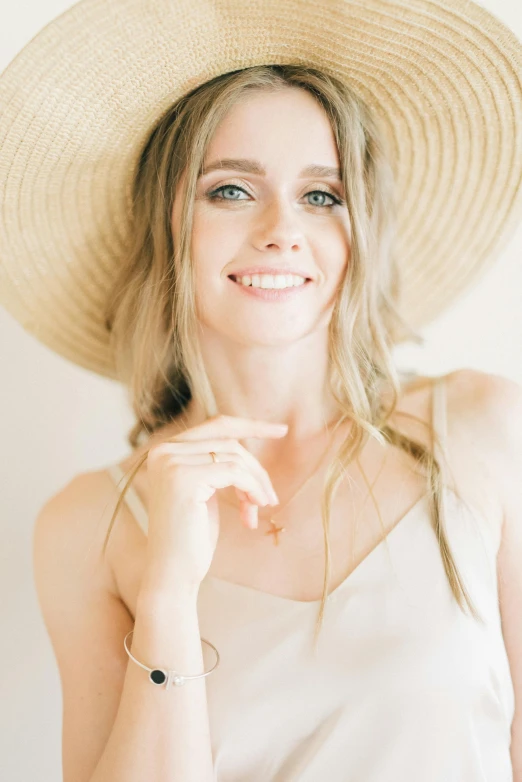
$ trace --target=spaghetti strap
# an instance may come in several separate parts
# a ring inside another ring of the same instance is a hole
[[[433,380],[432,399],[432,411],[433,447],[434,455],[438,460],[440,465],[442,476],[446,479],[446,451],[447,429],[447,414],[446,389],[445,376],[439,376]]]
[[[432,422],[435,433],[437,434],[443,449],[445,446],[447,431],[446,404],[446,395],[445,376],[440,376],[434,379],[433,387],[432,410]]]
[[[147,535],[148,527],[148,513],[135,489],[131,483],[126,492],[124,500],[145,534]],[[119,487],[119,483],[125,478],[125,474],[118,464],[114,464],[105,469],[116,485],[120,492],[122,487]]]

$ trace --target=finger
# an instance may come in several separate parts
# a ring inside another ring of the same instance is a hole
[[[249,470],[257,480],[259,486],[263,493],[264,505],[270,504],[271,505],[277,504],[274,500],[270,488],[266,486],[266,482],[262,473],[258,470],[256,464],[253,468],[245,463],[245,461],[240,453],[233,453],[220,452],[216,455],[218,460],[214,463],[211,456],[206,450],[199,453],[184,453],[181,448],[174,452],[170,451],[161,451],[161,458],[165,460],[168,465],[177,465],[186,466],[205,465],[215,463],[235,463],[239,465],[244,469]],[[156,449],[155,459],[160,456],[160,452]]]
[[[258,508],[257,504],[253,503],[246,492],[244,492],[239,489],[235,488],[235,491],[239,501],[239,511],[240,517],[244,523],[249,528],[254,529],[258,527]]]
[[[249,469],[236,461],[227,461],[209,464],[205,464],[194,468],[183,465],[187,474],[183,476],[185,485],[192,483],[200,487],[202,480],[211,489],[217,490],[231,486],[244,492],[251,503],[263,507],[270,504],[263,487]],[[211,491],[209,495],[199,498],[206,502],[215,492]],[[204,488],[202,493],[206,493]]]
[[[261,464],[257,458],[252,454],[239,442],[237,452],[244,460],[256,473],[263,484],[268,495],[271,499],[271,504],[279,504],[279,499],[273,486],[272,481],[268,472]]]
[[[201,440],[190,442],[170,441],[159,444],[156,449],[168,454],[183,454],[187,456],[187,463],[202,463],[197,459],[189,458],[196,454],[203,454],[206,462],[209,452],[215,452],[219,460],[228,459],[233,452],[244,459],[245,463],[249,465],[258,476],[271,500],[271,504],[279,504],[279,500],[275,491],[268,473],[255,456],[248,451],[241,443],[233,439],[214,440]]]
[[[258,528],[258,506],[254,504],[248,502],[243,505],[241,509],[241,516],[245,523],[249,528],[254,529]]]

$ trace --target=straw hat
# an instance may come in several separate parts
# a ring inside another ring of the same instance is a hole
[[[261,64],[306,63],[346,80],[369,104],[388,141],[398,186],[399,220],[398,255],[402,264],[405,289],[400,309],[416,328],[434,318],[493,263],[522,217],[522,44],[498,19],[469,0],[153,0],[83,0],[44,28],[18,55],[0,77],[0,303],[37,339],[71,361],[108,377],[116,377],[102,316],[104,303],[122,256],[130,224],[130,177],[144,141],[160,115],[181,95],[221,73]]]

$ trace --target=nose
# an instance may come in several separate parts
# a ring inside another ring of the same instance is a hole
[[[259,216],[259,219],[254,231],[254,245],[261,251],[269,250],[294,251],[302,249],[304,240],[302,228],[299,216],[294,208],[284,198],[273,198]]]

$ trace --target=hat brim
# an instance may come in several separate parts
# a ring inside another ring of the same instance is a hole
[[[25,46],[0,77],[0,302],[29,332],[57,353],[90,370],[115,378],[115,368],[102,315],[111,284],[124,255],[130,228],[130,180],[144,141],[160,115],[181,95],[219,74],[261,64],[305,63],[343,78],[369,104],[386,137],[397,182],[399,214],[397,253],[405,282],[400,310],[416,329],[431,321],[492,265],[522,218],[522,46],[512,31],[485,9],[467,0],[438,1],[334,0],[322,4],[311,0],[194,0],[174,3],[167,0],[83,0],[48,25]]]

